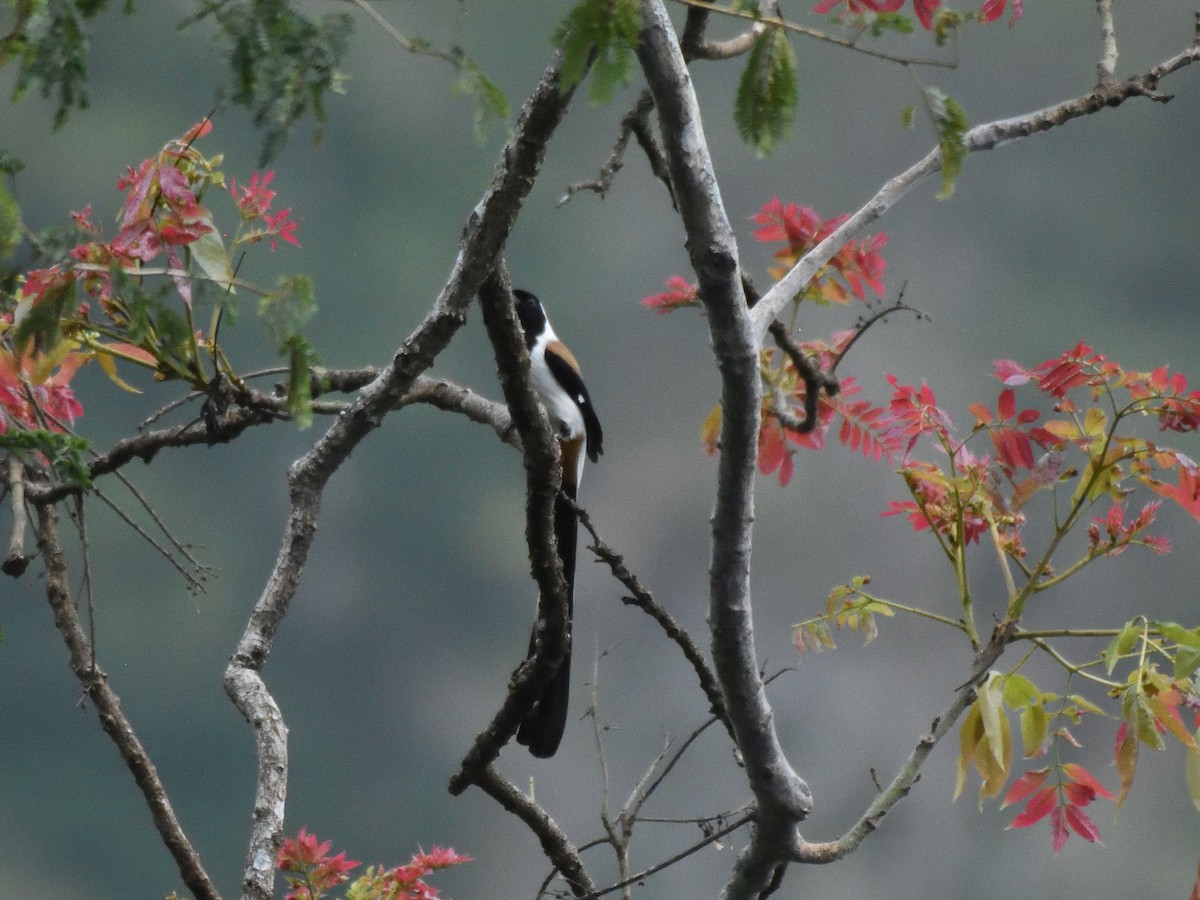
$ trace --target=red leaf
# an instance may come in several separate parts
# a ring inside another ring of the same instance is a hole
[[[1064,811],[1065,818],[1069,826],[1081,837],[1090,842],[1099,842],[1099,831],[1084,811],[1074,806],[1067,806]]]
[[[1015,417],[1015,394],[1012,388],[1006,388],[1000,395],[998,403],[998,412],[999,416],[1002,421],[1007,421]]]
[[[1008,828],[1024,828],[1034,824],[1044,818],[1048,814],[1057,809],[1057,793],[1055,787],[1051,786],[1043,788],[1031,797],[1022,813],[1018,814],[1010,824]]]
[[[1069,838],[1069,832],[1064,821],[1063,808],[1059,806],[1055,806],[1051,814],[1052,832],[1052,848],[1054,853],[1059,853]]]
[[[1063,773],[1073,782],[1088,787],[1098,796],[1113,800],[1113,794],[1107,789],[1084,767],[1076,763],[1067,763],[1062,766]]]
[[[1044,783],[1049,774],[1049,768],[1026,772],[1012,784],[1001,805],[1003,808],[1023,800]]]
[[[994,372],[997,378],[1004,384],[1008,386],[1016,386],[1028,383],[1031,379],[1030,373],[1018,363],[1009,359],[994,360]]]

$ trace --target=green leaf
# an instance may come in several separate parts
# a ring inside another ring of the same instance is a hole
[[[1200,811],[1200,751],[1189,749],[1186,755],[1185,764],[1185,775],[1190,797],[1195,807]],[[1200,744],[1200,729],[1195,736],[1196,741]]]
[[[995,762],[1004,759],[1005,750],[1004,743],[1007,737],[1007,719],[1003,709],[1003,676],[993,672],[979,691],[977,703],[979,707],[984,731],[990,756]]]
[[[0,185],[0,260],[8,258],[15,250],[21,239],[21,223],[19,206],[9,192]]]
[[[189,25],[209,17],[214,19],[228,48],[229,63],[232,70],[232,101],[251,110],[255,124],[266,131],[259,163],[263,166],[282,148],[292,127],[309,114],[319,123],[325,120],[324,99],[328,93],[341,93],[347,77],[340,67],[354,22],[348,13],[333,13],[311,18],[294,9],[289,0],[225,0],[219,3],[204,3],[202,9],[183,24]]]
[[[761,34],[753,45],[746,68],[740,79],[735,104],[734,119],[740,135],[745,142],[752,146],[760,157],[769,155],[780,140],[785,137],[792,123],[798,98],[798,86],[795,55],[785,31],[780,28],[771,28]]]
[[[311,368],[318,361],[315,352],[301,333],[301,329],[316,311],[312,279],[305,276],[293,276],[280,279],[277,289],[261,299],[259,305],[259,315],[270,339],[276,346],[280,354],[288,359],[289,372],[288,387],[288,409],[298,426],[304,428],[311,424]]]
[[[84,461],[84,454],[90,446],[88,441],[73,434],[37,429],[10,428],[0,435],[0,450],[5,454],[11,453],[26,464],[38,465],[37,458],[38,454],[50,463],[52,469],[60,479],[86,489],[91,486],[90,474]]]
[[[1012,673],[1004,678],[1004,702],[1013,709],[1021,709],[1035,703],[1041,704],[1041,692],[1029,679],[1018,673]]]
[[[1200,649],[1200,629],[1188,629],[1176,623],[1171,622],[1151,623],[1151,627],[1158,630],[1162,636],[1180,645]]]
[[[969,124],[965,111],[961,105],[938,88],[926,87],[924,91],[926,105],[936,127],[942,162],[941,167],[942,183],[937,199],[948,199],[954,193],[955,183],[968,152],[963,139]]]
[[[555,41],[562,51],[560,82],[562,90],[568,91],[578,86],[587,74],[590,65],[594,73],[588,97],[596,103],[608,102],[617,87],[626,84],[632,77],[636,69],[635,51],[638,44],[642,23],[639,3],[635,0],[581,0],[560,24],[555,33]]]
[[[288,399],[288,411],[299,428],[304,429],[312,424],[312,408],[311,376],[312,366],[318,361],[315,353],[303,335],[295,334],[288,339],[286,347],[289,364]]]
[[[489,126],[508,118],[510,111],[508,100],[495,82],[486,76],[474,61],[464,57],[459,65],[459,74],[451,90],[469,96],[475,101],[474,125],[477,139],[483,140]]]
[[[1048,732],[1048,720],[1044,706],[1040,703],[1031,703],[1020,713],[1020,726],[1022,737],[1024,756],[1028,758],[1038,755],[1045,740]]]
[[[1136,643],[1143,630],[1137,619],[1126,622],[1121,630],[1110,642],[1102,654],[1105,660],[1106,668],[1106,674],[1111,675],[1117,663],[1122,656],[1130,652]]]
[[[210,228],[197,240],[188,245],[190,253],[203,272],[229,293],[234,293],[232,282],[235,275],[232,263],[228,253],[225,249],[220,232],[215,226],[211,214],[208,210],[203,210],[200,220]]]

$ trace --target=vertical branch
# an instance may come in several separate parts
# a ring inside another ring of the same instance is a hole
[[[58,629],[68,648],[70,666],[84,691],[96,708],[101,726],[113,741],[148,805],[156,829],[175,861],[183,881],[198,900],[220,900],[220,896],[176,817],[165,788],[149,756],[141,744],[121,707],[119,698],[109,685],[107,675],[95,664],[94,645],[85,632],[69,590],[67,563],[58,536],[58,514],[53,504],[41,503],[36,506],[36,535],[46,568],[46,593]]]
[[[791,853],[797,841],[796,825],[812,807],[809,789],[787,761],[774,728],[773,715],[761,680],[754,641],[750,586],[750,572],[755,470],[761,403],[759,344],[743,292],[736,244],[724,208],[687,69],[666,10],[658,0],[643,2],[644,27],[638,55],[654,98],[675,193],[687,236],[687,249],[699,283],[699,296],[705,308],[722,385],[722,423],[717,492],[713,521],[709,614],[714,662],[731,722],[758,805],[754,835],[725,893],[730,897],[757,896],[769,885],[777,865]]]
[[[1110,85],[1116,82],[1115,72],[1118,55],[1112,6],[1112,0],[1097,0],[1097,9],[1101,19],[1102,57],[1097,67],[1098,71],[1098,80],[1100,85]]]
[[[507,273],[502,262],[480,288],[479,299],[482,316],[497,363],[500,381],[513,425],[521,439],[526,482],[526,538],[533,573],[539,592],[538,618],[544,622],[532,664],[522,664],[501,707],[487,728],[479,734],[450,783],[451,794],[458,794],[481,777],[517,729],[521,721],[565,657],[569,647],[568,622],[568,589],[554,535],[554,504],[560,490],[559,446],[530,380],[528,354],[512,304]]]
[[[30,559],[24,555],[24,543],[28,520],[25,504],[25,484],[23,466],[15,453],[7,456],[7,484],[10,492],[12,515],[12,529],[9,546],[0,569],[4,574],[17,577],[24,573]]]

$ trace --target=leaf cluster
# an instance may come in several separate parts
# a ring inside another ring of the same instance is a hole
[[[265,131],[259,165],[264,165],[281,149],[292,126],[310,113],[319,124],[325,120],[325,96],[331,92],[341,92],[345,76],[340,66],[352,28],[352,20],[348,13],[328,13],[313,19],[295,10],[287,0],[205,0],[203,9],[184,25],[210,17],[216,22],[229,48],[229,60],[232,71],[232,101],[251,110],[255,124]]]
[[[642,25],[640,5],[636,0],[581,0],[556,28],[554,40],[562,52],[560,82],[563,90],[571,90],[582,82],[591,64],[592,78],[589,95],[592,102],[609,102],[617,88],[627,83],[633,76],[636,64],[635,53]]]
[[[763,31],[755,40],[739,83],[735,101],[734,119],[740,136],[760,157],[768,155],[787,134],[792,124],[799,95],[796,56],[786,33],[782,27],[771,27]]]
[[[13,95],[14,100],[20,99],[35,85],[44,97],[54,96],[57,104],[53,119],[56,129],[65,123],[72,109],[85,109],[90,101],[86,88],[89,43],[84,23],[108,7],[110,0],[16,0],[15,5],[15,21],[7,34],[0,38],[0,68],[16,59],[17,73]],[[134,7],[133,0],[124,0],[122,6],[125,14],[132,14]]]

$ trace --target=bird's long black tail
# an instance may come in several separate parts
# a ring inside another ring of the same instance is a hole
[[[555,534],[567,586],[568,608],[568,647],[559,667],[547,685],[543,693],[520,726],[516,735],[518,743],[525,745],[534,757],[547,758],[554,755],[558,748],[564,732],[568,714],[571,659],[570,633],[573,605],[577,536],[576,516],[571,504],[564,500],[564,494],[573,502],[576,494],[575,486],[564,483],[563,492],[556,499],[554,513]],[[529,646],[528,656],[533,657],[536,648],[537,627],[536,622]]]

